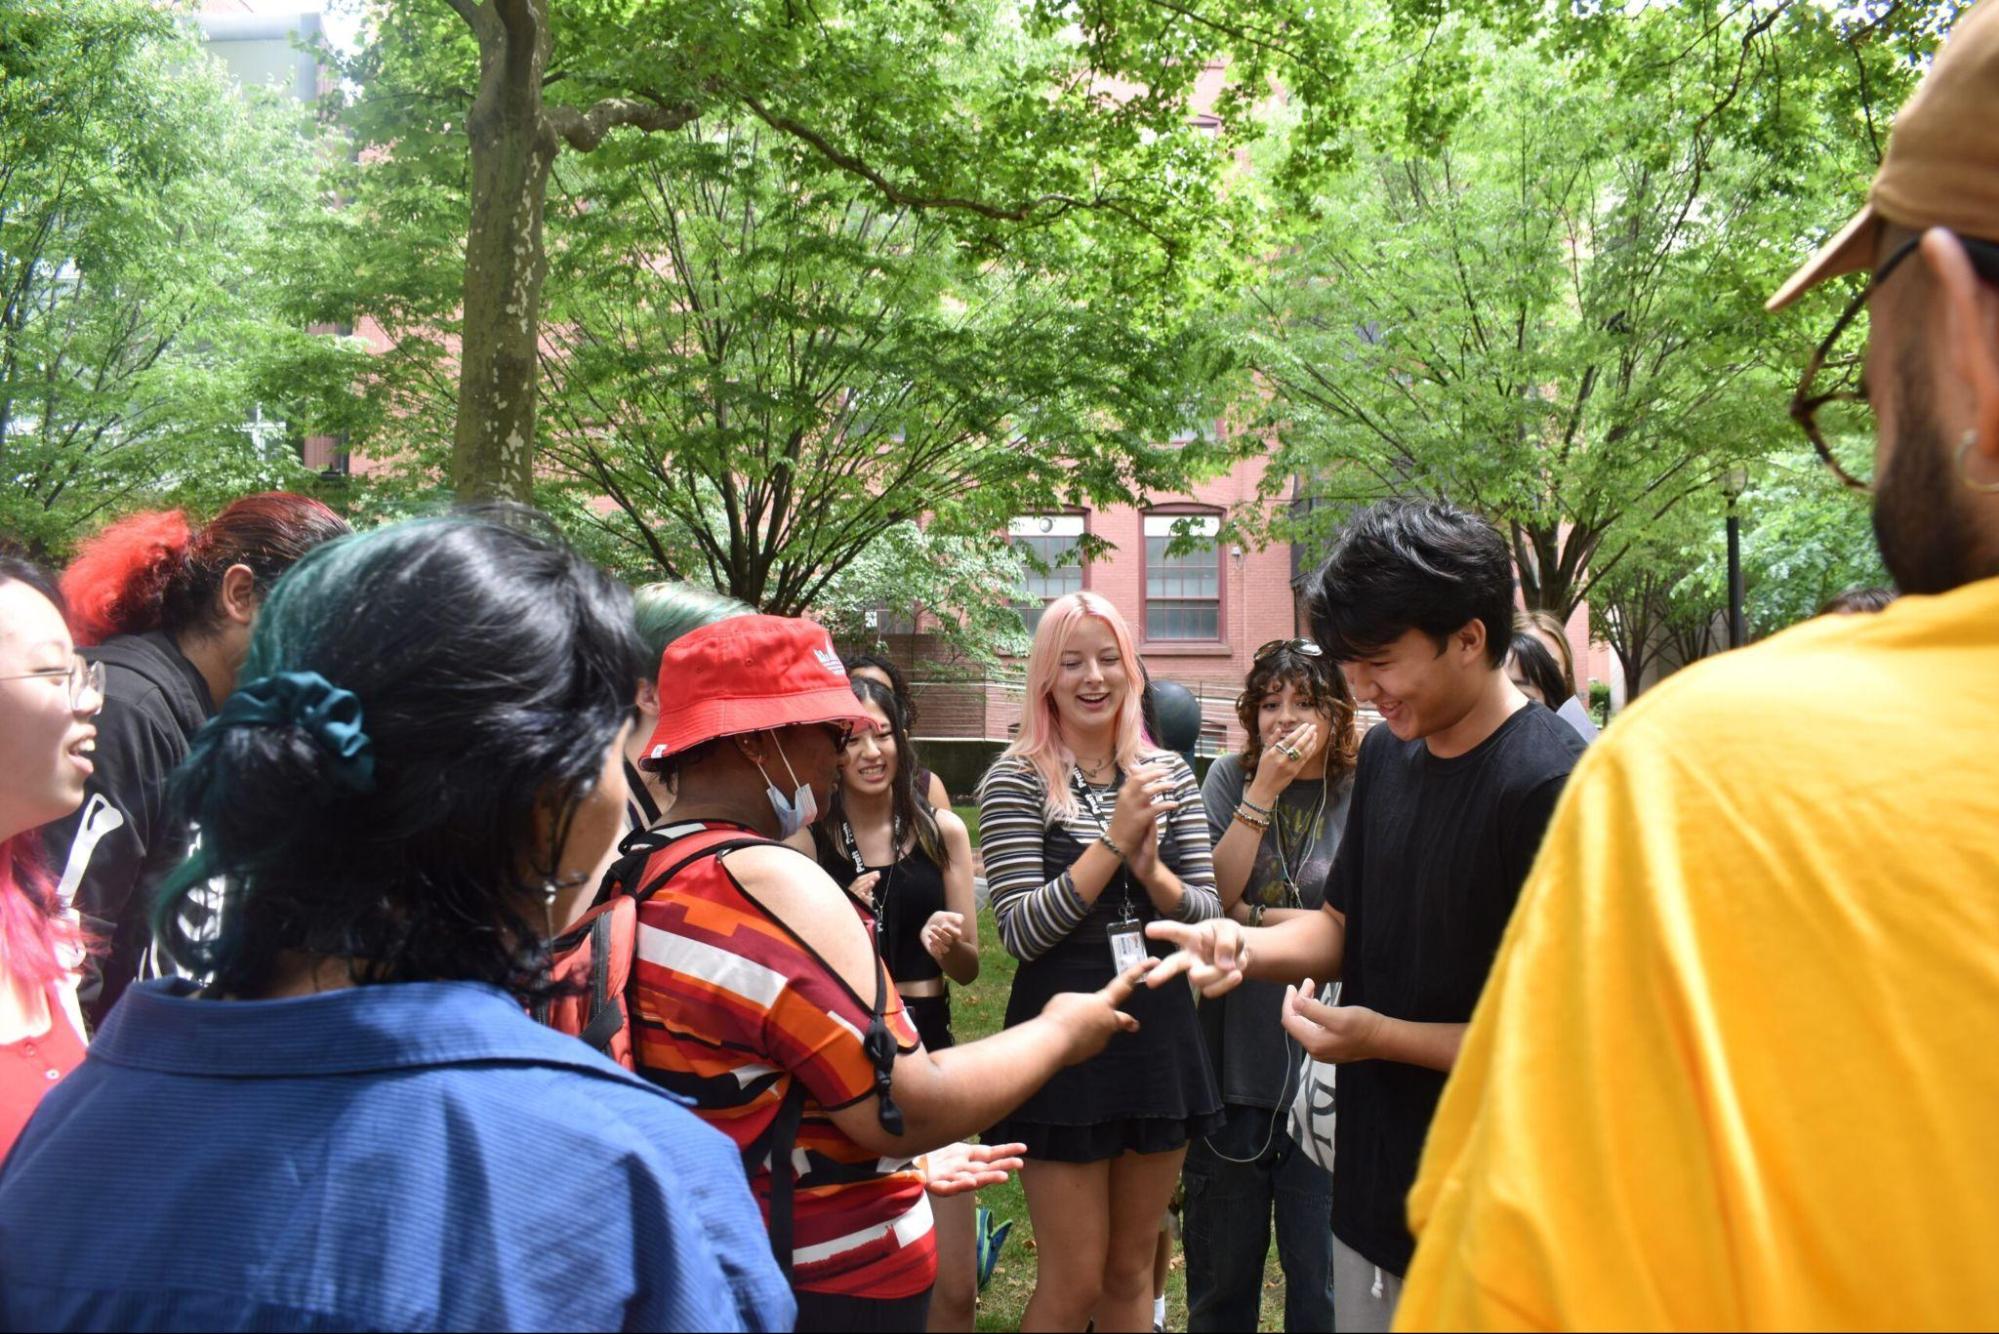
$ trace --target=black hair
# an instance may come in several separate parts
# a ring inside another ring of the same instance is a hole
[[[913,778],[918,769],[914,745],[908,734],[906,715],[894,693],[871,679],[857,678],[850,682],[855,698],[879,708],[890,723],[890,735],[896,750],[895,772],[891,784],[891,806],[895,826],[914,832],[918,847],[941,869],[949,869],[949,853],[930,802],[917,788]],[[814,826],[815,840],[823,850],[829,849],[836,858],[845,860],[846,848],[832,845],[832,828],[845,818],[842,785],[835,783],[826,818]]]
[[[1483,518],[1448,503],[1393,501],[1376,504],[1354,515],[1308,586],[1307,610],[1316,638],[1334,661],[1353,661],[1377,652],[1414,628],[1434,640],[1441,654],[1450,636],[1475,619],[1485,627],[1487,661],[1494,669],[1503,665],[1511,633],[1514,581],[1511,559],[1499,533]]]
[[[1570,696],[1566,677],[1558,663],[1542,641],[1532,633],[1520,631],[1514,633],[1510,642],[1510,653],[1519,666],[1521,673],[1543,696],[1548,708],[1559,708]]]
[[[0,583],[19,582],[33,589],[44,597],[67,619],[68,611],[66,601],[55,580],[48,571],[6,543],[0,541]]]
[[[1847,589],[1827,600],[1818,610],[1816,615],[1839,614],[1869,614],[1884,610],[1896,600],[1897,594],[1893,589],[1874,587],[1855,587]]]
[[[915,727],[918,716],[906,677],[895,663],[885,655],[871,652],[866,652],[843,658],[843,667],[850,678],[856,670],[870,668],[878,670],[888,677],[890,686],[901,709],[905,723],[911,730]]]
[[[337,758],[300,725],[205,727],[170,786],[171,800],[201,827],[200,852],[168,880],[153,908],[156,929],[174,957],[230,995],[258,996],[270,985],[280,952],[351,961],[359,982],[476,979],[534,997],[548,990],[545,925],[529,910],[558,865],[576,807],[595,785],[631,708],[642,659],[628,591],[581,558],[535,512],[500,505],[449,517],[410,521],[328,543],[305,556],[273,587],[258,618],[243,676],[246,686],[276,673],[311,672],[357,697],[375,765],[368,791],[343,782]],[[181,901],[212,875],[226,882],[219,934],[213,940],[192,940],[179,923]],[[536,845],[535,812],[554,808],[552,848]]]

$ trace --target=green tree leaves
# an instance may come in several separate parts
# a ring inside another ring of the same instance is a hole
[[[59,555],[79,532],[107,514],[143,501],[186,500],[198,505],[246,490],[307,482],[295,452],[321,387],[338,379],[359,353],[331,338],[308,335],[288,307],[292,249],[316,209],[316,160],[296,108],[239,98],[170,11],[101,0],[15,5],[0,20],[0,481],[0,528],[45,554]],[[244,431],[257,405],[285,431]]]

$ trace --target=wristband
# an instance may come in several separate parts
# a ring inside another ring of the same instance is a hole
[[[1239,799],[1239,807],[1247,809],[1263,817],[1267,820],[1274,814],[1271,807],[1258,804],[1245,795]]]
[[[1271,822],[1269,816],[1255,814],[1245,806],[1237,809],[1234,814],[1233,819],[1259,831],[1268,830]]]
[[[1120,863],[1124,863],[1126,859],[1126,854],[1110,836],[1108,831],[1100,833],[1097,842],[1109,849],[1117,858]]]

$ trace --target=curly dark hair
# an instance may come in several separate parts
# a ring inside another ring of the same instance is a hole
[[[255,997],[269,988],[281,953],[353,961],[357,981],[477,980],[533,998],[549,989],[543,923],[527,920],[537,889],[555,873],[577,806],[594,787],[631,709],[643,664],[629,592],[570,549],[540,515],[511,506],[413,521],[326,543],[306,556],[275,584],[257,620],[244,681],[284,672],[313,672],[356,696],[376,765],[368,791],[340,783],[333,756],[299,725],[206,728],[170,785],[170,798],[201,830],[199,853],[170,878],[153,906],[156,931],[174,957],[228,994]],[[181,905],[193,889],[218,875],[225,885],[219,935],[195,940],[181,926]],[[552,847],[537,846],[536,811],[554,809]]]
[[[1325,654],[1309,654],[1290,642],[1276,646],[1255,660],[1237,702],[1237,715],[1247,737],[1240,758],[1245,784],[1254,776],[1262,751],[1259,710],[1266,696],[1288,684],[1294,687],[1312,710],[1330,714],[1334,732],[1326,746],[1326,779],[1333,782],[1354,769],[1360,741],[1354,701],[1343,675]]]

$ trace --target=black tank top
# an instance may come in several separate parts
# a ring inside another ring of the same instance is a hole
[[[879,948],[891,978],[898,982],[916,982],[944,976],[940,964],[921,944],[921,930],[933,914],[946,909],[943,872],[918,844],[890,868],[867,865],[865,870],[882,872],[874,891],[881,906]],[[843,889],[851,885],[861,875],[838,827],[815,826],[813,833],[818,863]]]

